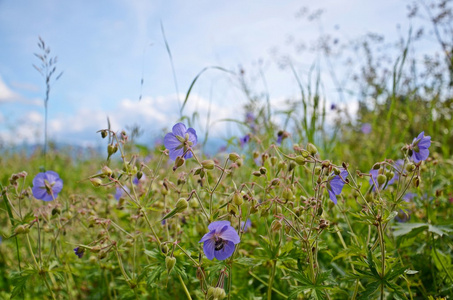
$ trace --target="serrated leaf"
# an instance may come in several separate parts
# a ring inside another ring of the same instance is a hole
[[[378,290],[379,286],[380,288],[380,283],[378,282],[367,283],[365,291],[362,292],[357,299],[362,300],[374,299],[375,298],[371,296]]]

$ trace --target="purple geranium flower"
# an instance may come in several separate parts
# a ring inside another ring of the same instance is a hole
[[[396,172],[394,172],[394,176],[389,180],[388,181],[386,186],[384,187],[391,185],[399,180],[399,173],[403,172],[402,168],[404,163],[403,159],[399,159],[394,162],[393,166],[396,170]],[[371,176],[369,183],[370,185],[374,185],[375,181],[377,184],[378,170],[371,169],[369,173]],[[385,184],[384,184],[379,188],[381,189],[383,188]],[[373,192],[375,189],[375,187],[373,187]]]
[[[76,255],[80,258],[82,258],[84,254],[85,250],[83,247],[77,247],[73,249],[75,253],[75,255]]]
[[[181,123],[178,123],[172,127],[172,132],[167,134],[164,138],[164,143],[165,147],[169,150],[169,155],[172,160],[175,160],[177,156],[182,156],[185,151],[186,153],[183,157],[187,159],[193,156],[191,152],[187,150],[197,144],[197,138],[196,131],[192,128],[186,129],[185,125]]]
[[[245,147],[243,146],[248,143],[250,140],[250,134],[246,134],[244,137],[240,138],[240,143],[241,147]]]
[[[63,181],[56,172],[52,171],[48,171],[46,172],[37,174],[33,180],[33,186],[32,190],[33,196],[37,199],[45,201],[51,201],[57,198],[58,194],[63,188]]]
[[[327,186],[328,193],[331,200],[333,202],[337,205],[337,200],[336,196],[340,194],[342,190],[345,183],[343,180],[345,180],[348,175],[348,173],[346,170],[342,170],[340,174],[334,177],[328,181]]]
[[[203,249],[205,254],[207,258],[211,260],[215,257],[219,260],[224,260],[231,256],[235,249],[235,245],[240,242],[240,238],[235,229],[231,226],[229,221],[215,221],[208,226],[209,232],[203,236],[199,243],[204,242]]]
[[[425,136],[423,131],[417,136],[419,137],[415,138],[410,146],[410,149],[412,149],[412,158],[414,162],[414,163],[418,163],[427,159],[429,155],[429,148],[431,144],[431,137],[429,136]]]
[[[118,186],[116,188],[116,192],[114,196],[117,201],[119,201],[125,194],[124,189]],[[129,188],[126,186],[123,187],[125,188],[127,192],[129,192]]]
[[[361,127],[361,129],[362,133],[366,134],[370,134],[372,129],[372,127],[370,123],[364,123]]]
[[[240,226],[245,233],[251,226],[252,225],[250,219],[247,219],[245,222],[243,221],[240,222]]]

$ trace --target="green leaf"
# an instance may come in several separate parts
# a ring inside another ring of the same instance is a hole
[[[374,299],[373,294],[377,291],[380,286],[380,282],[367,283],[365,291],[362,292],[357,299],[362,300]]]

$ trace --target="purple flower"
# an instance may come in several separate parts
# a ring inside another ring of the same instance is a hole
[[[424,136],[424,132],[422,132],[417,136],[419,137],[415,138],[410,146],[410,148],[412,151],[412,156],[411,156],[414,163],[418,163],[427,159],[429,155],[429,148],[431,144],[431,137],[429,136]]]
[[[245,147],[243,146],[248,143],[250,140],[250,134],[245,135],[244,137],[240,138],[240,143],[241,147]]]
[[[117,186],[116,188],[116,192],[114,196],[117,201],[118,201],[124,196],[125,192],[122,187]],[[124,186],[124,190],[125,188],[127,192],[129,192],[129,188],[126,186]]]
[[[370,134],[372,129],[372,127],[370,123],[364,123],[363,125],[362,123],[361,129],[362,133],[366,134]]]
[[[254,122],[255,120],[255,115],[251,112],[247,112],[246,115],[246,122],[249,123],[249,124]]]
[[[250,219],[248,219],[244,222],[245,221],[241,221],[240,226],[242,229],[242,231],[246,232],[251,226],[252,225]]]
[[[410,211],[406,212],[403,210],[399,210],[398,214],[395,216],[395,220],[398,222],[403,223],[408,221],[409,219],[410,221]]]
[[[33,180],[33,186],[32,190],[33,196],[37,199],[45,201],[51,201],[57,198],[58,194],[63,188],[63,181],[56,172],[52,171],[48,171],[46,172],[37,174]]]
[[[411,200],[416,196],[417,196],[417,194],[409,192],[410,193],[406,193],[402,198],[405,202],[409,202]]]
[[[75,255],[76,255],[80,258],[82,258],[84,254],[85,250],[83,247],[77,247],[73,249],[75,253]]]
[[[205,254],[207,258],[211,260],[215,257],[219,260],[224,260],[231,256],[235,249],[235,244],[238,244],[240,242],[240,238],[235,229],[231,227],[229,221],[215,221],[208,226],[209,232],[203,236],[199,243],[204,242],[203,249]]]
[[[164,143],[165,147],[169,150],[169,155],[172,160],[175,160],[177,156],[182,156],[185,151],[187,153],[183,156],[187,159],[193,156],[191,152],[187,150],[197,144],[197,138],[196,131],[192,128],[186,129],[185,125],[181,123],[178,123],[172,127],[172,132],[165,135],[164,139]]]
[[[398,181],[399,177],[399,172],[400,174],[403,170],[402,169],[404,162],[402,159],[399,159],[394,162],[393,166],[396,170],[396,172],[394,172],[394,176],[388,180],[387,184],[385,186],[385,183],[380,186],[379,188],[381,189],[390,185]],[[368,172],[371,176],[369,183],[371,185],[377,184],[378,170],[373,169]],[[375,191],[375,185],[372,190]]]
[[[337,109],[337,105],[334,103],[332,103],[330,109],[332,110],[336,110]]]
[[[338,175],[329,180],[327,184],[327,188],[329,196],[332,202],[336,203],[337,205],[337,200],[336,196],[340,194],[342,190],[345,183],[343,180],[345,180],[349,173],[345,170],[341,170],[340,175]]]

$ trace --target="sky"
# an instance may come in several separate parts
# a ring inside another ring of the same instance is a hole
[[[295,52],[291,41],[313,41],[324,31],[335,31],[343,38],[352,38],[371,31],[396,37],[396,26],[405,20],[407,1],[389,0],[328,0],[320,1],[314,6],[310,0],[246,1],[196,1],[108,0],[90,1],[26,0],[16,1],[0,0],[0,145],[43,143],[45,82],[43,77],[32,67],[40,63],[33,53],[39,53],[38,38],[42,38],[51,50],[50,57],[58,56],[57,72],[64,71],[58,81],[52,83],[48,105],[49,138],[57,142],[82,145],[98,145],[102,143],[97,130],[107,128],[107,116],[114,130],[126,129],[138,124],[143,131],[142,141],[150,145],[179,120],[181,103],[196,75],[206,67],[218,66],[237,74],[242,67],[248,75],[261,68],[264,74],[273,107],[279,107],[281,100],[298,94],[297,84],[288,70],[281,70],[275,60],[275,53]],[[246,113],[243,108],[248,100],[231,74],[215,69],[209,69],[200,76],[192,91],[184,113],[190,116],[196,111],[201,118],[193,125],[202,135],[206,128],[208,112],[210,111],[210,136],[224,138],[239,131],[233,124],[218,121],[229,118],[243,119]],[[312,10],[324,9],[322,23],[306,21],[296,16],[304,6]],[[306,53],[297,59],[301,62],[301,73],[305,72],[317,57]],[[174,74],[163,34],[162,27],[171,53]],[[265,87],[256,81],[253,87],[260,91]],[[329,102],[339,101],[333,92]]]

